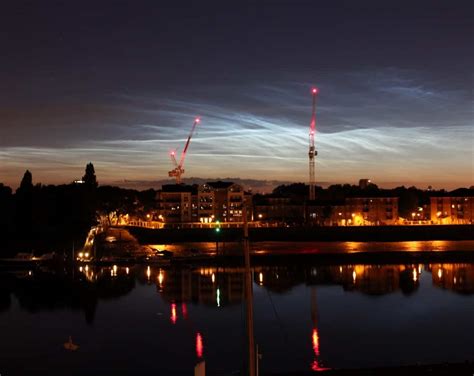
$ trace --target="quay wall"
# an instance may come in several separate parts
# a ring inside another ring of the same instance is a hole
[[[341,227],[293,227],[249,228],[249,238],[251,242],[266,241],[344,241],[367,242],[415,241],[432,240],[474,240],[474,225],[420,225],[416,226],[375,226]],[[137,227],[127,227],[131,234],[142,244],[163,244],[187,242],[230,242],[241,241],[243,234],[243,230],[238,228],[221,228],[219,232],[214,229],[152,229]]]

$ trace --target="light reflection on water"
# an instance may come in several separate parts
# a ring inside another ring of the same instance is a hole
[[[412,241],[390,242],[289,242],[270,242],[256,242],[251,244],[252,252],[256,254],[309,253],[340,253],[405,251],[408,252],[431,251],[470,251],[474,250],[474,241],[455,241],[432,240],[428,241]],[[170,251],[177,255],[184,254],[200,253],[215,254],[218,245],[219,251],[226,254],[240,254],[242,250],[241,244],[234,242],[219,242],[218,244],[214,242],[204,242],[202,243],[168,244],[154,245],[150,245],[150,248]]]
[[[109,357],[119,358],[120,368],[133,370],[138,359],[146,369],[158,371],[175,370],[190,371],[199,359],[207,360],[207,367],[231,372],[241,368],[244,356],[244,281],[243,268],[238,266],[160,267],[152,265],[96,267],[89,265],[68,272],[26,271],[0,273],[0,329],[4,334],[0,339],[0,363],[20,364],[28,360],[51,367],[45,360],[55,356],[57,370],[63,372],[73,365],[84,370],[88,367],[106,368]],[[474,331],[471,320],[474,309],[474,264],[437,264],[366,265],[287,265],[257,266],[253,268],[256,341],[263,354],[261,368],[268,371],[322,370],[332,368],[462,361],[474,359],[471,342]],[[57,349],[54,344],[63,342],[70,334],[81,347],[74,359]],[[126,360],[131,353],[136,361]],[[397,348],[397,352],[390,353],[389,348]]]

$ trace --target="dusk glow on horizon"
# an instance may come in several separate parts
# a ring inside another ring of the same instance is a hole
[[[380,186],[413,185],[446,189],[473,185],[473,156],[472,39],[468,15],[461,5],[447,13],[439,2],[420,2],[415,5],[384,5],[367,0],[367,9],[346,4],[342,13],[339,6],[306,4],[300,7],[255,5],[238,9],[224,5],[201,5],[184,9],[147,4],[139,10],[123,2],[112,8],[106,5],[18,5],[4,11],[5,32],[0,37],[6,59],[0,77],[4,87],[0,96],[4,105],[0,115],[0,182],[16,188],[27,168],[33,173],[34,183],[68,183],[81,177],[86,163],[93,162],[100,183],[123,185],[125,181],[140,181],[144,187],[156,187],[156,181],[166,179],[171,166],[170,149],[180,155],[193,121],[202,120],[189,147],[186,162],[186,177],[219,178],[234,177],[302,182],[308,182],[307,142],[311,112],[311,96],[317,90],[316,184],[355,182],[367,176]],[[35,31],[31,35],[21,28],[27,22]],[[403,15],[403,28],[392,28]],[[212,11],[216,18],[199,18]]]

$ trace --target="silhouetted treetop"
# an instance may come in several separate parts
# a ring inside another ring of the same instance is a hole
[[[82,179],[86,185],[96,187],[98,186],[98,183],[96,178],[95,171],[93,164],[91,162],[86,165],[85,174]]]
[[[308,195],[309,189],[307,185],[303,183],[295,183],[287,185],[282,185],[278,186],[273,190],[273,194],[287,197],[296,196],[303,196],[301,197]]]
[[[18,191],[23,192],[31,192],[33,188],[32,174],[31,173],[29,170],[26,170],[20,184]]]

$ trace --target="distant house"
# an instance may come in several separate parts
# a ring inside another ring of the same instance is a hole
[[[392,225],[397,223],[398,219],[398,197],[352,197],[350,198],[346,198],[344,218],[343,219],[346,225],[359,225],[363,224],[376,225]]]
[[[431,222],[438,224],[470,224],[474,223],[473,219],[474,205],[474,197],[471,196],[465,197],[460,196],[456,197],[451,196],[449,197],[430,197],[431,215]]]
[[[339,201],[315,204],[309,207],[309,220],[313,223],[318,225],[349,226],[374,225],[395,225],[398,221],[398,197],[349,197]]]
[[[214,202],[214,215],[217,220],[225,222],[242,222],[243,207],[244,201],[244,190],[242,186],[231,182],[216,181],[218,182],[209,182],[204,185],[203,188],[207,189],[213,198]]]
[[[197,187],[181,184],[171,184],[169,185],[163,185],[162,190],[157,192],[157,201],[159,214],[164,218],[166,223],[175,223],[192,222],[193,197],[197,195]]]
[[[185,223],[189,222],[206,223],[210,223],[218,221],[223,222],[242,222],[243,208],[246,204],[248,216],[251,217],[251,194],[244,192],[243,186],[230,182],[216,181],[218,182],[209,182],[205,184],[192,186],[181,184],[164,185],[161,191],[158,191],[156,198],[159,212],[165,223]]]
[[[255,202],[254,209],[254,221],[272,221],[288,223],[301,222],[305,219],[305,206],[303,202],[287,197],[272,194],[270,195],[265,195]]]

